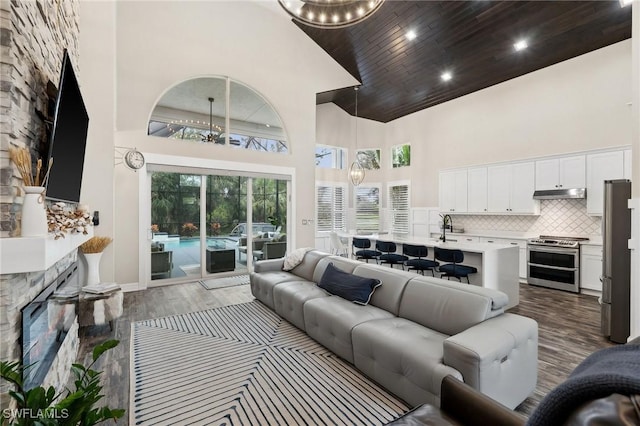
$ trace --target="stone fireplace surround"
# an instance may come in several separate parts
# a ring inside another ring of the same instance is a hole
[[[67,236],[63,241],[53,240],[53,237],[43,238],[0,238],[0,359],[4,361],[15,361],[21,359],[22,309],[32,301],[48,286],[54,281],[71,265],[78,260],[78,246],[92,236],[92,232],[88,235]],[[42,384],[44,387],[53,386],[60,392],[67,385],[70,375],[70,365],[76,361],[79,345],[78,331],[79,327],[76,316],[62,343]],[[21,251],[17,253],[10,248],[26,244],[30,247],[44,245],[46,248],[40,256],[34,255],[33,251]],[[6,407],[10,406],[9,387],[5,381],[0,386],[0,406]],[[11,255],[31,259],[28,263],[7,262]],[[41,265],[46,265],[46,270],[36,270]]]

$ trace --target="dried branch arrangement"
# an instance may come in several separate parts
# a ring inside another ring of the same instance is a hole
[[[30,150],[21,147],[9,146],[9,153],[11,161],[15,164],[19,172],[25,186],[45,186],[53,163],[53,158],[50,158],[44,178],[41,181],[42,167],[42,160],[38,159],[36,166],[36,171],[34,176],[32,169],[32,164]]]
[[[85,235],[87,234],[90,226],[92,226],[92,218],[89,212],[82,210],[66,210],[66,204],[61,201],[50,206],[47,210],[48,233],[54,233],[55,239],[64,238],[66,233],[81,233]]]
[[[113,240],[109,237],[99,237],[95,236],[90,239],[81,245],[82,252],[86,254],[97,253],[101,253]]]

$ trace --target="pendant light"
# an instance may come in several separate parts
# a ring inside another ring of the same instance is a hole
[[[216,139],[214,138],[213,129],[213,123],[212,110],[214,99],[213,97],[209,97],[208,100],[210,104],[209,126],[209,132],[207,135],[203,134],[201,135],[202,139],[202,142],[212,143],[213,142],[217,143]]]
[[[355,142],[356,152],[354,161],[351,165],[349,169],[349,178],[353,186],[357,187],[362,183],[365,177],[365,170],[360,161],[358,154],[358,93],[359,87],[354,87],[355,93],[355,129],[356,133]]]

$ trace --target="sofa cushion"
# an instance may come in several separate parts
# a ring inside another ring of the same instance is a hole
[[[358,305],[336,296],[308,300],[303,306],[305,329],[308,335],[336,354],[349,362],[353,363],[353,353],[351,331],[357,324],[376,319],[393,318],[391,313],[371,305]]]
[[[290,272],[305,280],[309,281],[313,281],[313,275],[316,267],[319,261],[323,258],[329,256],[329,254],[321,251],[313,250],[306,253],[302,262],[295,267]]]
[[[292,251],[284,258],[283,267],[282,269],[285,271],[290,271],[300,264],[303,260],[307,252],[312,250],[312,248],[299,248]]]
[[[367,305],[373,293],[382,283],[377,279],[360,277],[343,271],[337,268],[331,263],[327,266],[323,275],[318,284],[318,286],[332,294],[361,305]]]
[[[258,273],[254,272],[250,274],[250,284],[252,295],[272,309],[275,308],[273,297],[273,291],[275,287],[283,283],[293,281],[299,281],[300,277],[289,272],[281,271],[269,271]]]
[[[281,316],[286,319],[300,329],[305,330],[303,307],[306,301],[317,298],[324,297],[329,297],[329,294],[324,290],[318,287],[314,282],[306,281],[290,281],[277,286],[273,289],[273,296],[275,311]]]
[[[339,256],[332,256],[323,257],[318,263],[314,272],[313,279],[312,281],[318,283],[322,277],[325,271],[328,264],[333,263],[336,267],[345,272],[352,273],[357,266],[362,265],[362,262],[347,258]]]
[[[377,279],[381,281],[383,285],[374,293],[369,304],[376,306],[389,312],[396,316],[398,312],[401,297],[407,282],[416,276],[416,274],[393,269],[377,265],[362,264],[354,269],[353,274],[358,276]]]
[[[491,310],[491,298],[451,286],[446,286],[434,284],[427,280],[420,280],[416,279],[409,282],[402,297],[398,316],[408,319],[424,326],[448,335],[456,334],[489,318]]]
[[[501,291],[495,289],[466,284],[433,277],[416,277],[415,281],[425,282],[445,287],[461,290],[470,293],[477,294],[490,299],[491,307],[490,317],[492,317],[503,313],[509,302],[509,298],[507,294]]]
[[[447,375],[452,375],[457,378],[463,378],[459,372],[443,363],[443,343],[448,336],[402,318],[392,318],[365,322],[355,326],[352,332],[354,362],[357,368],[392,392],[412,405],[431,403],[439,406],[439,398],[442,379]]]

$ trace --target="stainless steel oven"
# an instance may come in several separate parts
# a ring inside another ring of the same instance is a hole
[[[529,241],[527,247],[528,275],[528,284],[546,287],[578,293],[580,288],[580,254],[579,241],[587,239],[569,238],[561,238],[541,236],[540,238]]]

